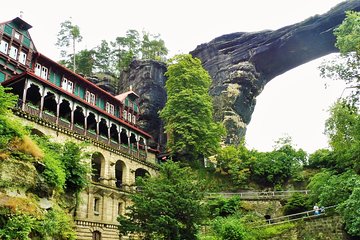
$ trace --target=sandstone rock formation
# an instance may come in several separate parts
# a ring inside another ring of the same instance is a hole
[[[224,122],[228,132],[226,143],[232,143],[237,144],[245,134],[247,124],[249,123],[256,104],[256,98],[270,80],[283,73],[304,63],[336,51],[333,30],[344,20],[346,10],[360,11],[360,0],[343,2],[324,14],[314,16],[299,23],[281,28],[274,31],[268,30],[250,33],[242,32],[223,35],[207,43],[199,45],[191,54],[201,59],[204,67],[210,74],[213,80],[210,92],[214,99],[215,119]],[[144,114],[140,124],[146,131],[150,132],[162,146],[165,142],[162,133],[162,125],[157,113],[164,106],[166,99],[166,94],[164,87],[166,79],[163,74],[166,70],[166,65],[153,61],[136,61],[132,63],[129,70],[121,76],[121,85],[128,87],[119,91],[126,91],[130,85],[142,97],[141,108]]]
[[[131,64],[129,70],[123,72],[120,77],[119,88],[119,92],[123,92],[128,91],[130,86],[140,97],[140,103],[141,117],[138,121],[139,126],[153,136],[155,141],[159,143],[161,146],[165,146],[166,140],[163,133],[163,125],[158,115],[158,113],[165,105],[167,97],[166,92],[164,88],[166,80],[164,74],[166,71],[166,64],[151,60],[140,61],[142,60],[134,60]],[[158,147],[153,145],[150,147]]]
[[[312,60],[336,51],[334,46],[335,40],[333,33],[334,28],[344,20],[346,10],[360,11],[360,0],[343,2],[324,14],[314,16],[302,22],[273,31],[269,30],[251,33],[242,32],[223,35],[207,43],[199,45],[191,54],[201,59],[204,67],[212,75],[213,82],[210,93],[217,101],[215,108],[228,130],[227,143],[238,143],[245,133],[246,127],[250,120],[256,104],[256,98],[271,79],[293,68]]]

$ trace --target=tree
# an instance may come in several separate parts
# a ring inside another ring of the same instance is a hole
[[[346,13],[346,17],[342,24],[337,28],[333,31],[336,37],[336,46],[340,51],[340,56],[336,59],[330,62],[325,63],[320,66],[321,76],[337,80],[341,80],[345,81],[348,86],[347,88],[353,90],[350,96],[352,102],[358,102],[360,94],[360,34],[360,12],[354,12],[350,11]]]
[[[150,33],[144,31],[143,34],[143,38],[141,44],[141,51],[142,59],[151,59],[160,61],[160,60],[164,61],[165,60],[165,56],[168,54],[168,50],[165,46],[165,42],[161,39],[160,40],[160,35],[156,35],[148,34]]]
[[[136,30],[131,29],[126,32],[126,36],[124,37],[117,37],[115,41],[110,43],[114,49],[112,53],[114,56],[115,64],[115,68],[118,75],[124,70],[128,68],[131,62],[134,58],[138,57],[140,46],[140,37],[138,31]]]
[[[81,42],[82,38],[81,33],[80,35],[80,30],[79,26],[72,24],[71,19],[65,21],[61,23],[60,28],[60,30],[57,36],[58,36],[56,45],[61,48],[65,48],[65,49],[71,46],[72,46],[73,66],[73,70],[75,73],[76,69],[76,58],[75,60],[76,52],[76,43],[77,43]],[[63,49],[61,52],[62,57],[66,57],[68,55],[67,51]]]
[[[204,194],[201,182],[195,177],[190,168],[181,168],[178,163],[168,162],[160,166],[159,176],[145,178],[139,178],[137,182],[138,191],[130,195],[133,205],[129,206],[125,215],[118,218],[120,224],[119,229],[122,234],[137,233],[145,239],[188,240],[194,240],[199,226],[205,216],[204,207],[202,201]]]
[[[89,76],[93,73],[94,65],[94,58],[95,52],[94,50],[90,50],[84,49],[75,54],[75,59],[72,54],[69,54],[70,59],[66,60],[61,60],[60,63],[61,64],[68,68],[72,68],[74,65],[74,58],[77,64],[77,68],[76,72],[84,75]]]
[[[360,171],[360,113],[358,108],[354,105],[350,104],[343,100],[340,100],[333,105],[330,110],[330,116],[326,123],[326,127],[325,132],[329,138],[329,143],[333,150],[332,156],[335,160],[335,164],[333,166],[336,170],[340,172],[345,171],[349,169],[353,169],[359,173]]]
[[[165,86],[167,93],[168,99],[164,108],[160,113],[160,117],[165,121],[165,129],[168,136],[167,147],[171,153],[180,156],[188,156],[191,161],[203,156],[207,157],[217,152],[220,147],[220,141],[225,132],[224,128],[220,124],[213,122],[213,113],[212,100],[208,93],[211,81],[209,74],[203,68],[199,59],[194,58],[190,55],[178,55],[171,59],[167,72],[165,74],[168,78]]]
[[[100,45],[96,47],[95,54],[95,60],[94,64],[97,70],[104,73],[107,73],[113,70],[113,69],[111,66],[112,61],[112,57],[110,45],[106,40],[102,40],[101,44]]]

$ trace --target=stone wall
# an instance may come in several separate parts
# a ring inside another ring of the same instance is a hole
[[[85,150],[91,153],[101,154],[102,158],[101,174],[101,178],[99,182],[94,182],[84,191],[80,195],[80,204],[73,213],[76,225],[76,229],[78,236],[78,240],[89,240],[93,239],[93,231],[101,233],[101,240],[108,240],[119,239],[118,225],[117,218],[119,214],[124,215],[126,206],[130,204],[128,197],[130,191],[135,189],[135,173],[137,169],[141,169],[145,170],[152,176],[157,174],[157,168],[155,164],[155,155],[149,152],[146,161],[142,161],[132,156],[121,153],[111,148],[100,143],[93,142],[86,146]],[[63,143],[69,140],[79,143],[86,141],[87,139],[83,137],[74,135],[71,131],[53,127],[50,123],[44,122],[40,119],[29,119],[19,118],[23,125],[31,126],[36,134],[49,136],[51,141]],[[120,189],[116,187],[115,169],[117,161],[121,161],[123,165],[123,178],[122,176],[123,185]],[[91,168],[91,159],[87,159],[89,165]],[[0,165],[0,169],[4,167]]]
[[[342,240],[347,239],[346,234],[343,230],[343,222],[340,217],[335,215],[336,216],[327,216],[315,218],[308,219],[301,222],[296,222],[296,227],[288,232],[279,236],[271,238],[271,240],[281,240],[285,239],[290,240]]]

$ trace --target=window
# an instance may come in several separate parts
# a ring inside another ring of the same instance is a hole
[[[18,49],[14,46],[11,46],[9,54],[10,57],[14,59],[18,59],[17,58]]]
[[[107,112],[111,114],[114,115],[114,105],[107,102],[106,103],[105,109],[106,111]]]
[[[92,240],[101,240],[101,232],[97,231],[94,231],[92,234]]]
[[[95,215],[99,215],[100,203],[100,198],[94,198],[94,207],[93,205],[94,209],[94,213]]]
[[[0,46],[0,51],[3,53],[7,54],[8,48],[8,43],[6,41],[2,40],[1,39]]]
[[[19,58],[19,62],[24,65],[26,64],[26,60],[27,54],[25,52],[21,51],[20,54]]]
[[[132,121],[135,126],[136,122],[136,117],[137,116],[133,115],[132,120]]]
[[[41,71],[41,76],[43,79],[47,79],[48,73],[48,69],[46,67],[42,66]]]
[[[68,80],[67,78],[63,78],[62,84],[61,87],[65,90],[71,93],[73,92],[73,82]]]
[[[36,62],[35,69],[35,75],[40,76],[41,74],[41,65],[37,63]]]
[[[128,121],[131,122],[132,118],[132,117],[131,113],[128,113]]]
[[[16,32],[14,32],[14,38],[18,40],[20,40],[20,33]]]
[[[88,91],[86,91],[85,96],[85,100],[89,103],[93,105],[95,105],[95,94],[91,93]]]
[[[123,110],[123,116],[124,120],[127,120],[127,111],[125,110]]]

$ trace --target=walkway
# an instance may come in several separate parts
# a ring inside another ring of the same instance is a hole
[[[277,200],[291,197],[294,193],[307,194],[311,191],[309,190],[290,190],[286,191],[253,191],[233,192],[226,192],[208,193],[208,197],[210,198],[218,196],[222,196],[226,198],[230,198],[234,196],[239,196],[241,200]]]

